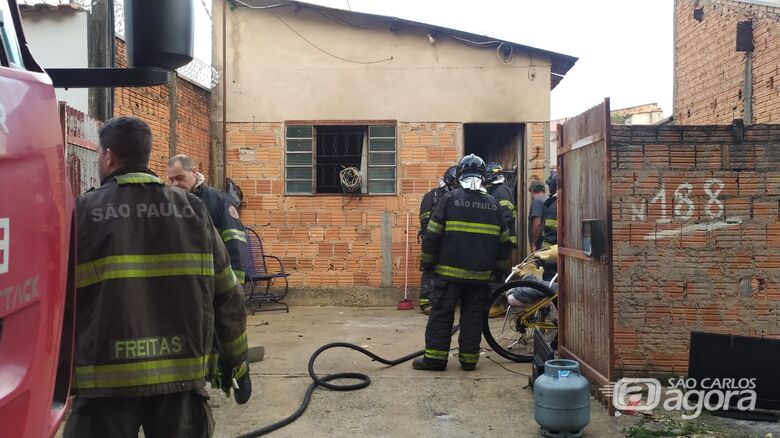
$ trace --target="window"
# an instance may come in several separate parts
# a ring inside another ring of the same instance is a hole
[[[24,66],[12,14],[8,2],[4,1],[0,1],[0,60],[4,65],[19,68],[23,68]]]
[[[286,129],[286,194],[333,194],[346,192],[341,183],[340,172],[346,168],[354,168],[359,170],[362,177],[360,193],[375,194],[394,194],[396,177],[396,147],[395,126],[365,125],[326,125],[322,126],[302,125],[288,125]]]

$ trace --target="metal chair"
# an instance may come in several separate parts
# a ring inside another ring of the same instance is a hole
[[[285,272],[283,264],[279,257],[265,254],[260,236],[253,228],[245,227],[247,243],[242,250],[242,255],[246,270],[246,279],[251,285],[251,289],[246,301],[247,309],[253,314],[257,311],[270,311],[283,310],[289,313],[289,306],[281,301],[288,294],[289,284],[287,278],[290,274]],[[276,279],[282,279],[284,283],[284,291],[280,294],[271,293],[270,289]],[[279,266],[278,271],[269,271],[268,259],[276,260]],[[255,293],[256,286],[265,281],[265,293]],[[263,304],[271,304],[269,308],[264,307]]]

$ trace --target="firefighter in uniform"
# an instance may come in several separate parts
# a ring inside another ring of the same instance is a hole
[[[135,117],[120,117],[106,122],[99,131],[98,164],[101,186],[79,197],[76,205],[77,241],[77,260],[76,275],[77,298],[74,378],[72,388],[75,399],[64,433],[64,438],[115,437],[136,437],[142,426],[146,437],[210,437],[214,426],[204,387],[206,379],[221,374],[223,389],[237,388],[234,395],[238,403],[245,403],[252,393],[247,364],[246,320],[243,294],[231,267],[227,252],[202,201],[192,194],[166,185],[147,168],[152,146],[151,132],[147,124]],[[215,338],[219,339],[221,347],[218,358],[212,353]]]
[[[500,164],[493,162],[488,165],[487,170],[487,192],[497,200],[502,210],[504,219],[510,232],[510,238],[514,246],[517,242],[515,230],[515,224],[517,216],[517,212],[514,202],[514,196],[512,190],[505,183],[505,178],[502,172],[502,168]]]
[[[170,184],[192,193],[202,200],[211,216],[213,222],[220,234],[228,251],[232,268],[240,283],[244,284],[246,271],[240,254],[246,253],[247,243],[244,228],[240,220],[238,211],[226,194],[205,184],[205,177],[198,172],[191,158],[185,155],[177,155],[168,160],[168,177]]]
[[[451,332],[456,304],[461,302],[459,348],[459,360],[463,369],[469,371],[475,369],[478,360],[482,326],[487,307],[489,292],[488,282],[494,270],[507,268],[511,249],[510,233],[505,224],[498,202],[484,190],[485,163],[482,159],[472,154],[463,158],[459,165],[459,177],[461,187],[449,192],[438,202],[423,238],[421,260],[422,270],[434,272],[437,276],[434,289],[430,296],[432,308],[426,329],[424,357],[418,358],[412,364],[415,369],[441,371],[446,369],[449,352]]]
[[[542,238],[542,248],[548,248],[557,245],[557,186],[558,180],[557,173],[553,171],[546,181],[549,190],[550,196],[544,203]],[[543,280],[550,282],[557,272],[557,257],[551,260],[542,262],[544,270]]]
[[[457,166],[452,166],[445,171],[438,187],[433,189],[425,194],[421,202],[419,219],[420,221],[420,230],[418,234],[418,243],[427,228],[431,216],[439,199],[443,197],[445,193],[452,189],[457,181]],[[420,299],[420,311],[425,314],[430,314],[430,306],[429,295],[434,283],[435,275],[430,272],[422,271]]]

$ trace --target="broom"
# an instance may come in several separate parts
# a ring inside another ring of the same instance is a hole
[[[406,234],[405,257],[405,269],[404,292],[404,299],[400,301],[397,307],[398,310],[413,310],[415,306],[413,302],[408,299],[408,265],[410,248],[409,247],[409,238],[410,216],[409,212],[407,212],[406,219]]]

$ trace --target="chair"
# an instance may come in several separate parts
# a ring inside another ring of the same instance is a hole
[[[249,227],[245,227],[247,243],[244,247],[241,254],[246,270],[246,278],[252,286],[246,301],[247,308],[253,314],[257,311],[267,311],[284,310],[289,313],[289,306],[281,301],[288,294],[289,284],[287,278],[290,274],[285,272],[283,264],[279,257],[265,254],[263,247],[262,240],[256,231]],[[284,279],[284,291],[280,294],[270,293],[270,289],[276,279]],[[277,260],[279,267],[279,271],[269,271],[267,259]],[[264,293],[256,293],[255,290],[258,284],[264,282],[266,287]],[[272,304],[270,308],[265,308],[262,304]]]

